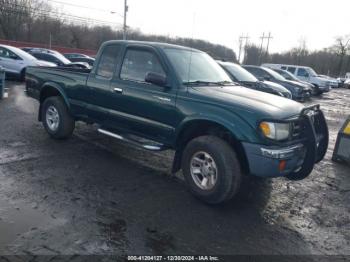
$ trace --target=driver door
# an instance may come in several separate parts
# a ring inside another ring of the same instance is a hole
[[[157,53],[153,48],[143,47],[130,47],[126,49],[119,75],[112,80],[111,85],[112,95],[114,100],[112,114],[114,119],[120,122],[120,118],[124,119],[123,123],[127,123],[127,127],[130,132],[155,141],[165,144],[169,143],[173,136],[177,120],[175,107],[177,88],[171,87],[169,76],[166,85],[162,86],[146,82],[145,79],[146,75],[151,72],[167,76],[167,69],[161,61]]]

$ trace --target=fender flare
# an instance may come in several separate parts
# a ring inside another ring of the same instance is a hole
[[[198,115],[192,115],[184,119],[179,125],[175,132],[175,136],[176,138],[175,142],[176,144],[179,140],[183,131],[190,125],[196,121],[207,121],[221,126],[228,130],[237,140],[242,141],[251,141],[252,135],[255,137],[256,136],[255,132],[246,132],[249,131],[256,130],[243,119],[233,113],[230,118],[231,121],[227,121],[226,119],[216,116],[212,115],[204,115],[200,114]]]
[[[43,84],[41,89],[40,92],[40,96],[39,101],[40,103],[38,115],[38,120],[41,121],[41,113],[42,105],[44,101],[42,98],[43,94],[45,91],[46,90],[50,88],[50,89],[54,89],[62,98],[67,106],[69,111],[70,111],[70,104],[68,98],[65,93],[62,87],[61,87],[57,84],[53,82],[47,82]]]

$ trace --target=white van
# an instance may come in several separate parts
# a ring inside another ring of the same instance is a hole
[[[324,92],[328,92],[332,86],[332,82],[328,79],[323,77],[321,77],[310,67],[294,65],[282,64],[272,64],[266,63],[261,65],[272,69],[280,69],[289,71],[302,81],[308,82],[316,86],[320,91]]]

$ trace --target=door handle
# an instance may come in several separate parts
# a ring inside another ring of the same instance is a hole
[[[119,88],[115,88],[113,89],[115,93],[123,93],[123,89]]]

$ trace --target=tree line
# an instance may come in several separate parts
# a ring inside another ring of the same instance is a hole
[[[243,62],[244,64],[259,65],[263,63],[267,63],[290,64],[295,65],[310,66],[318,73],[336,77],[340,76],[343,77],[346,72],[350,72],[350,35],[339,37],[337,37],[333,45],[327,48],[320,50],[311,51],[307,49],[305,41],[301,41],[300,45],[288,51],[281,53],[275,53],[267,54],[266,50],[263,50],[256,45],[252,44],[245,47],[245,56]]]
[[[42,44],[48,44],[66,47],[97,50],[102,43],[108,40],[117,39],[122,39],[123,33],[121,29],[113,28],[111,25],[100,23],[91,19],[61,13],[53,8],[48,2],[41,0],[0,0],[0,38],[10,40],[32,42]],[[299,46],[283,53],[273,53],[269,54],[264,50],[260,49],[257,45],[251,44],[245,47],[244,64],[260,65],[262,63],[281,63],[310,66],[315,69],[318,73],[334,76],[343,76],[346,72],[350,72],[350,36],[343,36],[336,39],[333,46],[321,50],[311,51],[307,49],[305,41],[302,41]],[[237,62],[236,55],[233,50],[222,45],[214,44],[204,40],[178,37],[174,38],[165,36],[145,34],[139,30],[128,28],[128,39],[133,40],[154,41],[172,43],[192,47],[207,52],[216,59]]]
[[[97,50],[102,43],[108,40],[119,39],[123,39],[123,33],[121,29],[113,29],[111,25],[101,23],[85,18],[60,13],[52,8],[48,3],[41,0],[0,0],[0,38],[8,40],[32,42],[43,44],[48,44],[49,42],[53,45],[76,48]],[[191,47],[207,52],[215,58],[230,61],[237,61],[235,52],[231,49],[219,44],[214,44],[204,40],[187,38],[174,38],[165,36],[145,34],[139,30],[128,28],[127,36],[129,40],[136,40],[166,42]]]

